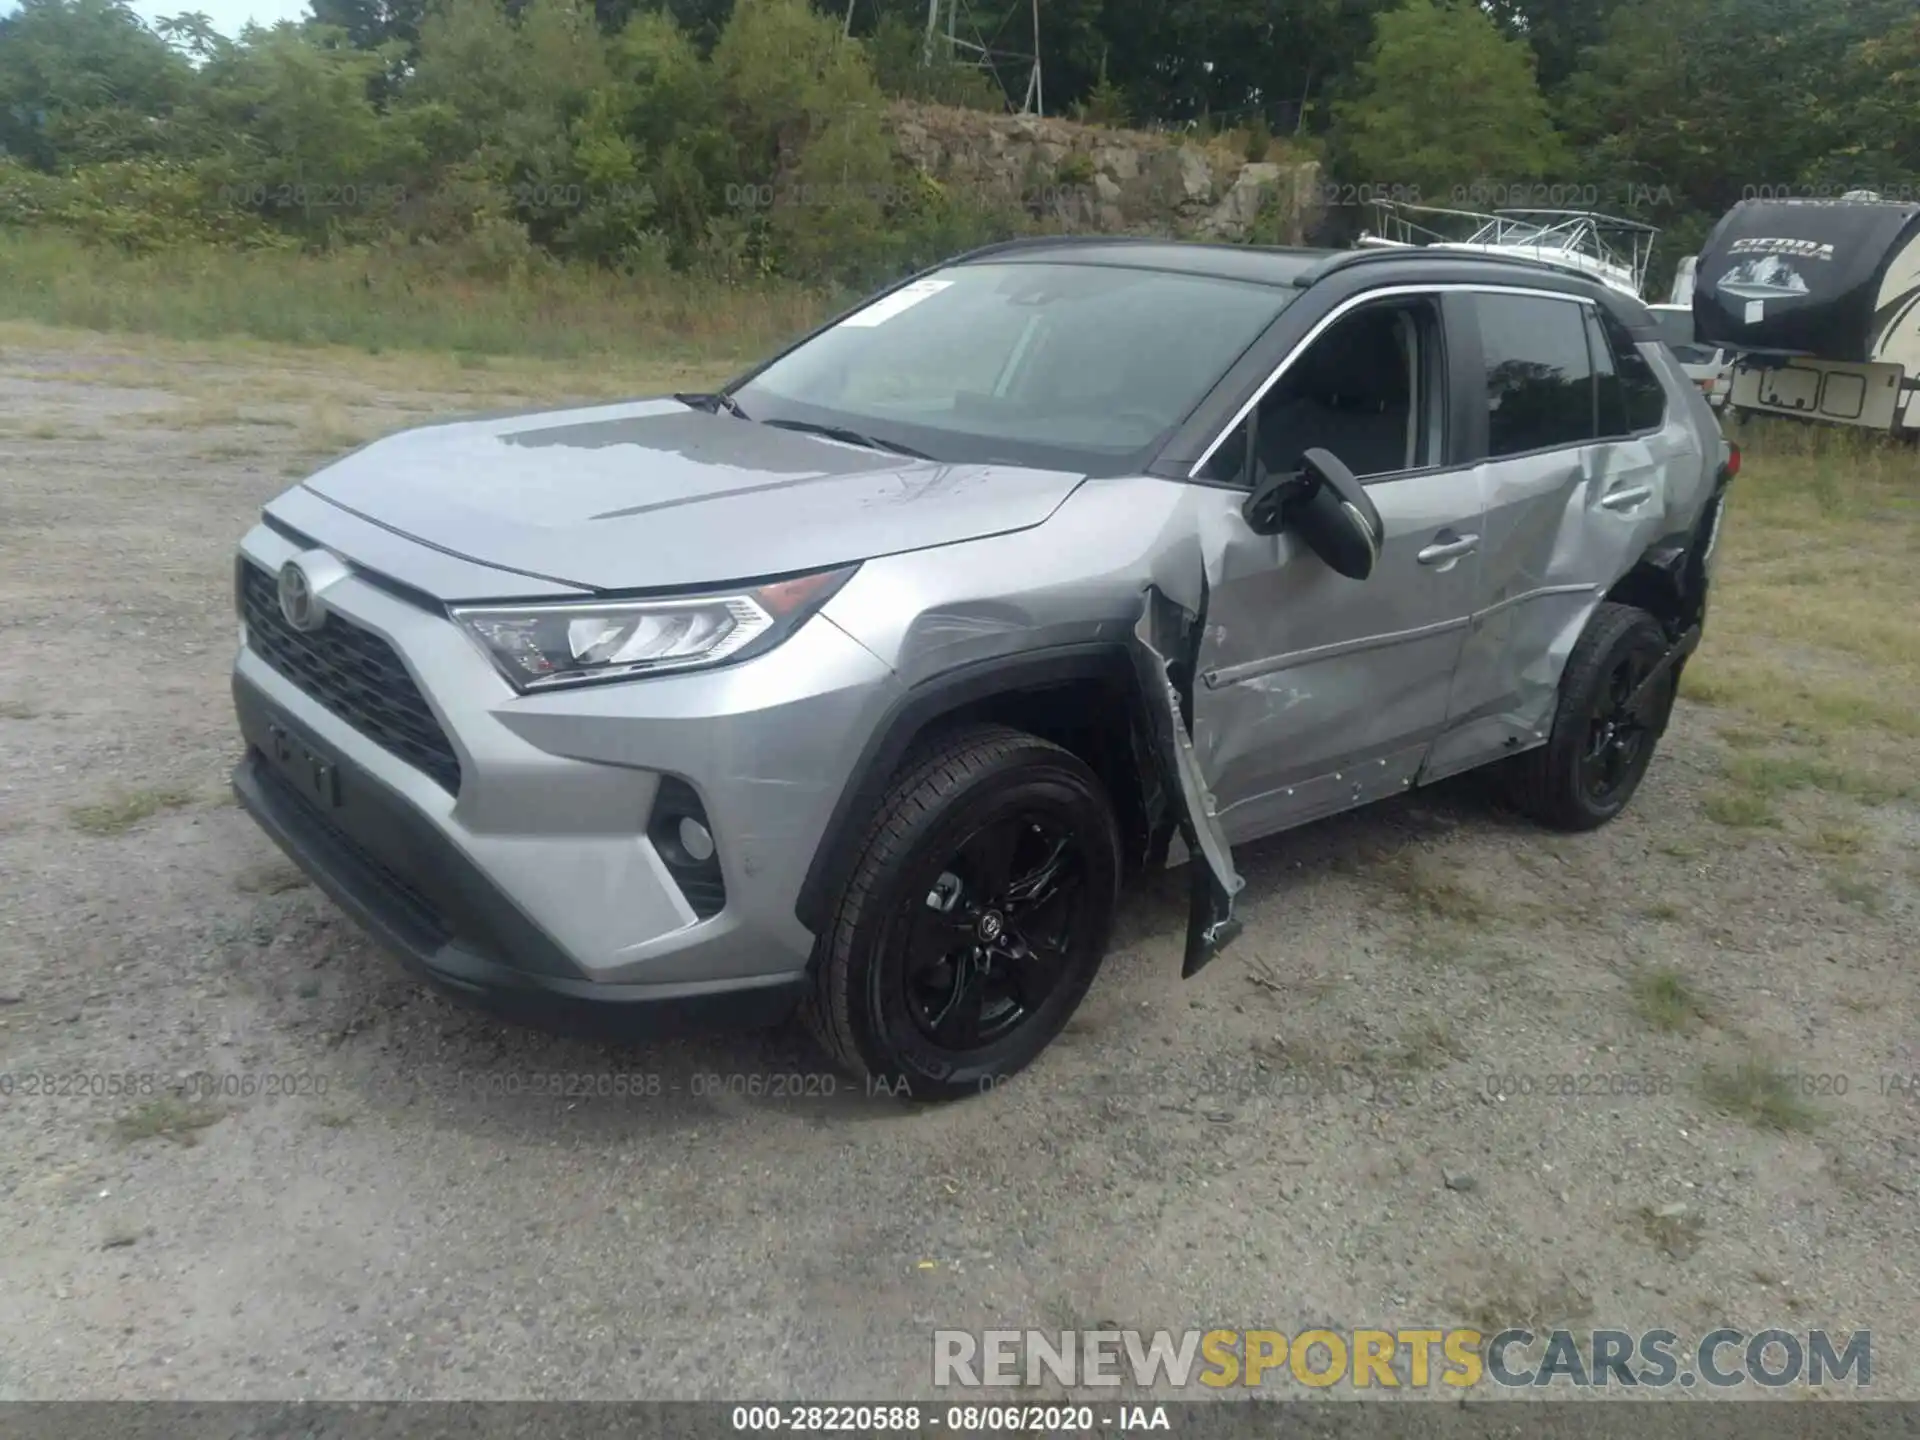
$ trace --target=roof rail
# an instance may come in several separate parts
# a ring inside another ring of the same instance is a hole
[[[1054,234],[1017,237],[990,243],[955,255],[941,264],[954,264],[998,254],[1093,244],[1115,246],[1181,243],[1151,236],[1103,234]]]
[[[1117,248],[1153,246],[1186,249],[1198,249],[1298,257],[1328,253],[1314,247],[1252,244],[1218,239],[1207,240],[1155,235],[1087,233],[1061,234],[1019,237],[987,244],[951,257],[941,264],[955,264],[997,254],[1065,247],[1098,246]]]
[[[1571,267],[1526,256],[1462,252],[1444,247],[1409,245],[1337,251],[1318,266],[1301,275],[1296,283],[1304,287],[1335,271],[1362,265],[1383,263],[1393,260],[1408,260],[1417,257],[1429,262],[1450,261],[1456,264],[1464,263],[1519,268],[1538,273],[1601,284],[1593,277]]]

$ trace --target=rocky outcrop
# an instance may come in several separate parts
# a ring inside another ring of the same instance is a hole
[[[1039,217],[1074,229],[1300,244],[1319,218],[1319,170],[1315,162],[1289,159],[1251,162],[1224,146],[1198,143],[1175,135],[1104,128],[1060,119],[1009,115],[900,102],[888,116],[896,150],[903,160],[944,186],[968,189],[989,203],[1018,206]]]

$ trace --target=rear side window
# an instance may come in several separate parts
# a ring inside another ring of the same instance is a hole
[[[1597,308],[1589,309],[1589,324],[1595,357],[1608,357],[1610,374],[1603,372],[1600,387],[1600,435],[1630,435],[1659,427],[1665,420],[1666,394],[1658,376],[1637,347],[1629,333],[1614,316]],[[1680,354],[1683,363],[1711,363],[1712,352],[1701,349],[1696,358]]]
[[[1486,376],[1490,458],[1591,442],[1595,435],[1595,376],[1590,356],[1582,305],[1577,302],[1510,294],[1483,294],[1476,297]]]

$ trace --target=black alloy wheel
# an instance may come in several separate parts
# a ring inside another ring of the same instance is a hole
[[[972,831],[943,861],[924,897],[908,896],[902,903],[898,933],[907,951],[902,976],[911,1015],[927,1039],[945,1051],[964,1056],[996,1043],[1040,1011],[1067,969],[1075,935],[1094,921],[1087,913],[1090,895],[1084,849],[1062,815],[1035,810],[1007,814]]]

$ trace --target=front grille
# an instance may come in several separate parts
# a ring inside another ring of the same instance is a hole
[[[319,629],[309,633],[295,630],[281,614],[276,580],[256,565],[241,563],[240,602],[250,647],[275,669],[327,709],[395,755],[426,773],[450,793],[458,793],[461,775],[457,754],[399,656],[383,638],[330,612]]]
[[[297,812],[302,822],[339,852],[364,884],[380,893],[380,911],[389,923],[404,926],[425,949],[438,949],[453,939],[452,927],[436,905],[414,886],[332,822],[267,764],[260,762],[254,769],[256,783],[286,811]]]

